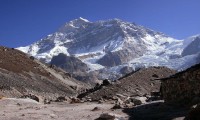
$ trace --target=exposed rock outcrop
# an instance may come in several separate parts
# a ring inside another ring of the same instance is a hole
[[[53,57],[50,63],[57,66],[70,73],[83,72],[85,72],[89,70],[89,67],[88,69],[87,65],[77,58],[72,56],[68,56],[62,53],[61,53],[58,55]]]
[[[114,52],[110,52],[106,53],[107,54],[96,62],[104,66],[111,67],[115,66],[120,65],[129,61],[132,59],[136,58],[140,56],[144,53],[145,47],[142,49],[141,50],[139,46],[138,45],[138,49],[132,50],[126,49]]]

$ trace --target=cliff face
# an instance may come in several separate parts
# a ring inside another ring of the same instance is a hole
[[[68,56],[64,54],[60,53],[58,56],[54,56],[51,61],[51,64],[55,65],[70,73],[77,72],[85,72],[89,70],[89,67],[88,69],[87,65],[77,58],[72,56]]]
[[[162,89],[163,95],[165,102],[169,103],[180,104],[195,104],[199,102],[200,98],[200,64],[198,64],[182,72],[176,74],[168,78],[162,80]]]

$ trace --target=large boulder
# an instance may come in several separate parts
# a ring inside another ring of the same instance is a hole
[[[143,102],[139,99],[135,98],[129,98],[132,103],[134,103],[134,105],[141,105],[142,103]]]
[[[120,116],[115,114],[109,113],[105,113],[101,114],[99,118],[95,119],[98,120],[121,120],[123,118]]]
[[[102,86],[106,86],[111,84],[111,81],[107,79],[106,79],[104,80],[103,81]]]

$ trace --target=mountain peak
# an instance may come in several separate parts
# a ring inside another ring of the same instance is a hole
[[[86,22],[90,22],[90,21],[84,18],[80,17],[79,16],[79,20],[81,20]]]
[[[181,54],[184,48],[190,44],[192,40],[187,41],[173,39],[174,38],[169,37],[164,34],[150,29],[142,26],[121,20],[116,18],[107,20],[103,20],[91,22],[81,17],[78,18],[68,22],[62,26],[58,31],[51,35],[43,39],[35,44],[25,47],[19,49],[33,56],[46,62],[50,62],[53,57],[58,55],[59,53],[63,53],[69,56],[72,55],[83,61],[90,69],[90,71],[101,70],[105,69],[105,74],[103,73],[99,74],[99,78],[109,78],[113,79],[119,75],[121,75],[121,69],[128,66],[131,69],[135,70],[140,67],[157,66],[167,66],[179,70],[185,68],[181,66],[188,64],[190,65],[196,62],[194,58],[193,60],[193,56],[187,57],[188,54],[192,53],[196,53],[196,51],[187,53],[186,58],[182,58]],[[187,59],[193,62],[188,63],[186,59]],[[116,73],[116,76],[113,77],[111,76]],[[195,46],[195,49],[200,50],[196,48],[199,46]],[[185,41],[188,43],[186,45]],[[195,40],[198,41],[199,39]]]
[[[75,19],[70,21],[66,23],[62,26],[59,28],[58,32],[66,33],[71,32],[75,32],[76,30],[77,29],[78,29],[82,26],[84,26],[88,24],[89,23],[90,23],[88,20],[81,17],[77,18],[79,19]]]
[[[111,23],[111,24],[115,23],[119,23],[124,22],[122,20],[117,18],[112,18],[114,19],[102,20],[101,20],[97,22],[104,23]]]
[[[68,23],[66,24],[71,23],[75,24],[80,23],[86,23],[90,22],[90,21],[84,18],[80,17],[79,18],[72,20],[70,22],[66,22]]]

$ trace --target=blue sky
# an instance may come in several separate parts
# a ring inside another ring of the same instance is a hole
[[[90,21],[104,20],[114,18],[118,18],[126,21],[133,22],[140,25],[150,28],[154,30],[162,32],[172,37],[179,39],[183,39],[190,36],[200,33],[200,0],[0,0],[0,45],[11,47],[15,47],[28,45],[44,37],[49,34],[54,32],[62,25],[66,22],[80,17],[86,18]]]

